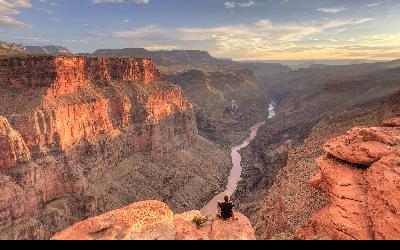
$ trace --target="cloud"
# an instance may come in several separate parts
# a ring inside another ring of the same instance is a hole
[[[149,44],[168,44],[180,49],[185,49],[196,48],[208,50],[213,54],[217,56],[234,58],[239,59],[253,59],[262,56],[266,57],[279,55],[289,57],[298,57],[298,53],[304,53],[304,51],[319,50],[322,48],[310,43],[310,39],[317,35],[325,35],[330,34],[335,37],[339,29],[349,28],[350,26],[361,25],[371,21],[373,19],[363,18],[355,19],[341,19],[325,21],[317,24],[313,23],[297,23],[275,24],[267,19],[260,20],[252,24],[247,24],[220,26],[206,28],[186,27],[178,28],[171,30],[155,25],[129,30],[113,32],[111,37],[124,40],[128,44],[140,47],[145,47]],[[323,41],[325,42],[334,43],[332,39]],[[309,57],[316,57],[315,54]]]
[[[324,8],[316,9],[319,11],[324,13],[335,14],[348,10],[348,8],[342,7],[333,7],[331,8]]]
[[[326,23],[321,27],[324,29],[336,28],[350,25],[357,25],[367,23],[372,21],[374,20],[370,18],[366,18],[356,19],[353,18],[349,19],[343,19],[333,20]]]
[[[3,26],[9,27],[17,29],[28,29],[32,28],[32,26],[19,21],[12,17],[8,16],[0,16],[0,25]]]
[[[225,2],[224,6],[226,7],[224,8],[230,9],[241,8],[245,8],[254,6],[257,4],[253,1],[249,1],[247,2]]]
[[[380,3],[376,2],[377,3],[373,3],[367,4],[366,8],[367,7],[368,8],[372,8],[380,6]]]
[[[32,5],[29,0],[14,0],[13,2],[12,0],[12,4],[17,7],[27,8],[31,8],[32,6]]]
[[[114,3],[112,4],[119,3],[124,3],[129,1],[127,0],[92,0],[92,3],[96,4],[105,3]],[[150,3],[150,0],[131,0],[131,2],[133,2],[137,4],[140,4],[145,5]]]
[[[0,0],[0,26],[7,27],[5,28],[22,29],[28,29],[32,27],[31,25],[19,21],[10,15],[17,15],[20,13],[18,9],[21,8],[29,8],[33,7],[29,0]]]

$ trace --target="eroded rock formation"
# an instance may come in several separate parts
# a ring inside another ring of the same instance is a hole
[[[398,61],[386,63],[298,70],[265,78],[263,82],[268,92],[277,102],[276,117],[268,122],[260,129],[257,137],[243,153],[244,171],[236,196],[237,205],[252,222],[257,231],[257,236],[263,239],[290,239],[297,230],[305,226],[313,214],[326,204],[326,198],[323,192],[310,187],[306,184],[319,170],[314,161],[324,153],[322,147],[330,138],[334,138],[357,126],[375,126],[388,118],[400,116],[399,107]],[[380,152],[370,152],[375,155]],[[397,123],[393,121],[388,123]]]
[[[157,70],[148,59],[126,58],[122,59],[71,57],[12,57],[0,60],[1,73],[0,78],[0,84],[10,93],[4,101],[6,107],[2,113],[11,120],[15,127],[21,134],[29,148],[34,153],[43,152],[48,148],[60,147],[64,150],[84,140],[88,140],[97,136],[108,134],[114,137],[121,129],[126,130],[140,123],[157,124],[173,115],[179,116],[191,110],[191,104],[184,97],[181,90],[177,87],[161,82]],[[27,100],[10,100],[13,92],[22,93],[16,97],[24,97],[24,91],[43,95],[35,98],[31,97]],[[29,110],[21,109],[19,101],[23,102]],[[145,132],[143,140],[152,141]],[[195,126],[192,122],[192,131],[195,131]],[[150,85],[156,81],[160,83]]]
[[[375,127],[371,128],[361,127],[354,128],[344,135],[329,141],[323,148],[328,154],[318,159],[317,163],[321,172],[311,181],[310,185],[321,190],[328,195],[328,205],[315,214],[311,219],[307,227],[299,231],[297,237],[303,239],[373,240],[391,240],[400,239],[400,154],[399,150],[400,140],[400,128],[397,123],[398,119],[391,119],[383,123],[383,127]]]
[[[30,153],[23,139],[19,133],[13,129],[6,119],[0,116],[0,169],[10,166],[14,167],[20,162],[30,161],[31,157]]]
[[[23,56],[19,57],[4,57],[0,59],[0,146],[0,186],[3,191],[0,197],[0,239],[46,239],[76,222],[95,215],[125,206],[135,201],[154,198],[166,201],[179,210],[199,207],[224,185],[224,178],[229,167],[229,155],[210,142],[198,136],[196,122],[192,105],[185,97],[181,88],[162,80],[158,71],[149,59],[125,58],[98,58],[43,56]],[[204,187],[196,191],[194,186]]]
[[[192,222],[195,217],[200,215],[200,211],[193,211],[182,214],[174,215],[167,205],[158,201],[146,201],[136,203],[124,208],[110,212],[106,214],[83,221],[55,235],[52,239],[55,240],[255,240],[255,234],[250,222],[245,216],[238,214],[237,219],[229,221],[215,220],[210,221],[201,226],[197,226]]]

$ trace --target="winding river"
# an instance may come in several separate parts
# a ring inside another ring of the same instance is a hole
[[[265,124],[265,122],[261,122],[256,124],[250,128],[250,136],[244,141],[239,145],[232,148],[231,153],[233,167],[230,173],[228,180],[228,184],[225,191],[219,194],[212,199],[200,212],[204,215],[208,215],[213,216],[217,214],[218,210],[218,202],[222,202],[226,195],[231,196],[234,194],[238,186],[238,184],[241,180],[242,170],[243,170],[241,165],[242,159],[241,154],[240,156],[240,151],[245,148],[256,138],[258,130]],[[268,110],[269,112],[268,118],[270,119],[275,116],[275,104],[273,101],[270,105]]]

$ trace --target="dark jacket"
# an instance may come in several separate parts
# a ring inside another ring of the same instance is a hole
[[[219,203],[218,205],[221,210],[221,218],[225,220],[227,220],[233,217],[233,210],[234,206],[232,202],[222,202],[224,203]]]

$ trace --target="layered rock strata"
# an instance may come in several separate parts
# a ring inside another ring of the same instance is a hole
[[[398,119],[392,119],[384,122],[381,127],[358,127],[351,130],[344,135],[328,141],[324,148],[326,155],[318,159],[317,164],[321,171],[309,182],[312,187],[322,190],[328,196],[328,204],[312,217],[307,227],[298,232],[297,238],[305,239],[365,240],[395,240],[400,238],[400,154],[399,150],[400,140],[400,128],[397,123]]]
[[[224,177],[229,167],[229,155],[210,142],[198,136],[196,122],[192,105],[185,97],[181,88],[162,80],[158,71],[149,59],[127,58],[98,58],[47,56],[19,56],[0,58],[0,187],[3,191],[0,200],[0,239],[47,239],[77,221],[124,206],[138,200],[157,198],[180,210],[199,207],[224,185]],[[205,187],[194,193],[194,185]]]
[[[400,115],[399,105],[400,95],[394,95],[388,98],[331,114],[313,125],[307,133],[302,132],[307,128],[302,123],[290,124],[302,120],[299,116],[291,117],[289,124],[287,119],[281,119],[279,114],[259,132],[258,143],[253,145],[253,150],[246,149],[243,153],[244,179],[243,184],[247,184],[246,179],[252,178],[260,181],[246,185],[246,193],[238,192],[237,205],[242,212],[251,220],[256,230],[257,236],[261,239],[293,239],[295,233],[306,225],[314,214],[326,205],[327,197],[323,192],[309,186],[308,182],[320,171],[315,161],[324,153],[323,146],[327,141],[342,134],[356,126],[375,126],[388,118],[395,117]],[[279,133],[279,137],[273,137],[277,133],[274,128],[284,129],[284,133]],[[305,138],[299,142],[298,137]],[[394,118],[387,121],[395,121]],[[287,129],[284,123],[288,123]]]

